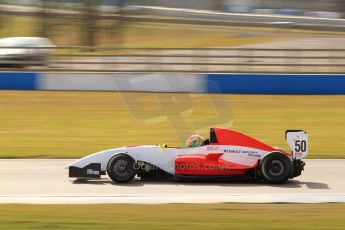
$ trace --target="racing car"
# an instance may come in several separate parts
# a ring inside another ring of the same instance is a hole
[[[166,176],[176,179],[201,178],[208,178],[249,177],[258,180],[263,180],[269,183],[282,183],[301,174],[304,169],[305,164],[301,159],[307,156],[308,150],[308,137],[306,132],[302,130],[287,130],[285,136],[287,143],[291,150],[288,152],[276,147],[271,146],[249,136],[235,130],[220,128],[210,128],[210,137],[201,141],[198,146],[176,147],[171,147],[165,144],[161,145],[149,145],[127,146],[98,152],[75,161],[65,167],[69,172],[69,177],[81,180],[98,179],[107,174],[114,181],[118,183],[127,183],[133,180],[136,176],[142,179],[146,177],[157,177]]]

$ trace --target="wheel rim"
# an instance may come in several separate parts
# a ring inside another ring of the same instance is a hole
[[[121,159],[119,160],[114,163],[113,170],[117,176],[124,177],[128,176],[129,172],[129,167],[130,169],[128,161]]]
[[[284,171],[284,167],[283,163],[279,160],[272,160],[269,165],[269,173],[273,176],[280,176]]]

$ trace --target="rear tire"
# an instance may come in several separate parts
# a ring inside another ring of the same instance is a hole
[[[289,178],[291,174],[292,170],[292,163],[290,159],[288,157],[281,153],[274,152],[267,155],[266,155],[260,163],[259,169],[265,181],[269,183],[276,184],[282,183],[286,182]]]
[[[114,181],[118,183],[126,183],[130,182],[134,178],[136,174],[136,169],[135,171],[134,166],[135,162],[133,158],[125,154],[120,154],[113,156],[109,161],[107,167],[107,173],[110,178]]]

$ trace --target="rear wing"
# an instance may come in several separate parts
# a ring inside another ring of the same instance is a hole
[[[288,144],[292,152],[293,158],[294,159],[301,159],[307,156],[308,152],[308,136],[306,132],[302,130],[287,130],[285,133],[285,137]]]

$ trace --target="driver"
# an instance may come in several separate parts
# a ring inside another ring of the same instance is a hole
[[[189,137],[186,142],[186,147],[199,147],[204,145],[205,143],[205,141],[203,137],[199,135],[193,135]]]

